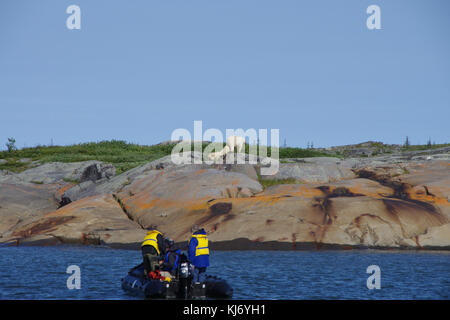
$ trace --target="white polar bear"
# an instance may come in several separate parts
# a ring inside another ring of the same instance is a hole
[[[245,138],[240,136],[231,136],[227,138],[227,146],[229,146],[230,150],[230,151],[234,152],[234,148],[236,147],[237,149],[237,153],[241,153],[242,150],[245,145]]]
[[[208,155],[209,159],[215,161],[222,157],[230,151],[230,148],[227,146],[225,146],[221,151],[217,152],[213,152]]]
[[[234,148],[236,147],[237,151],[237,153],[241,153],[245,145],[245,138],[240,136],[231,136],[227,138],[226,146],[221,151],[217,152],[213,152],[208,155],[209,159],[214,161],[218,159],[229,152],[234,152]]]

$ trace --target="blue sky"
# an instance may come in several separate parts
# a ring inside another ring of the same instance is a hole
[[[443,0],[418,1],[342,0],[262,0],[78,1],[53,0],[43,1],[1,0],[0,6],[0,141],[2,150],[8,137],[16,137],[18,147],[52,143],[60,145],[108,139],[119,139],[142,144],[152,144],[169,139],[175,128],[185,128],[193,132],[193,120],[202,120],[204,129],[249,128],[280,129],[280,144],[304,147],[312,140],[317,148],[375,140],[390,143],[402,143],[408,134],[413,144],[426,143],[429,137],[437,143],[450,142],[450,2]],[[66,29],[67,8],[71,3],[81,7],[81,30]],[[381,7],[381,30],[368,30],[366,9],[371,3]]]

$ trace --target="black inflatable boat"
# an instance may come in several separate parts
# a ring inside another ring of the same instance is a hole
[[[196,283],[192,281],[192,268],[189,262],[181,262],[175,277],[170,281],[165,281],[149,279],[144,276],[144,266],[141,264],[131,269],[125,277],[121,279],[122,287],[124,291],[130,294],[150,299],[227,299],[232,298],[233,290],[229,284],[224,280],[214,276],[206,276],[204,282]]]

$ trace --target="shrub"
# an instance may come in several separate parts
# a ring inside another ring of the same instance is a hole
[[[8,152],[12,152],[16,150],[17,150],[16,145],[15,146],[16,141],[15,139],[11,137],[12,138],[8,138],[8,142],[5,144],[7,148]]]

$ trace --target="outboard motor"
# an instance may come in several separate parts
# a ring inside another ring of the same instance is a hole
[[[179,292],[180,298],[188,299],[190,297],[191,293],[191,287],[193,276],[193,267],[192,265],[187,258],[185,254],[181,254],[180,256],[178,268],[177,273],[178,271],[178,277],[180,284]]]
[[[179,277],[182,278],[191,278],[193,273],[192,270],[192,266],[190,262],[188,261],[180,263]]]

